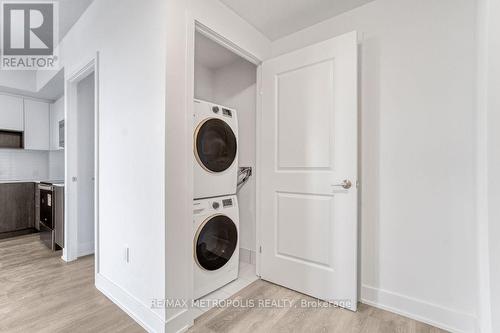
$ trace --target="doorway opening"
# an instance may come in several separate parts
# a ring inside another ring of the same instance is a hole
[[[65,233],[66,245],[63,252],[63,260],[72,261],[80,257],[95,254],[96,268],[96,274],[98,270],[98,151],[98,92],[97,57],[90,61],[67,80],[66,135],[66,178],[67,182],[66,191]]]
[[[204,305],[203,299],[225,299],[258,279],[256,265],[256,179],[249,173],[256,168],[257,71],[260,62],[206,27],[197,23],[194,33],[193,95],[188,112],[192,112],[194,118],[193,129],[193,224],[190,241],[193,242],[193,252],[191,257],[193,270],[193,297],[200,300],[195,316],[199,315],[210,308]]]
[[[197,25],[194,34],[192,109],[188,108],[194,120],[193,129],[193,228],[190,240],[193,244],[193,299],[200,299],[210,291],[209,299],[224,299],[238,291],[239,273],[235,257],[248,258],[253,271],[253,276],[326,301],[348,300],[338,305],[356,312],[357,306],[357,56],[356,31],[267,60],[262,64],[252,61],[236,46],[204,26]],[[242,167],[257,167],[258,180],[254,188],[249,182],[243,189],[254,193],[245,198],[241,193],[222,195],[230,189],[233,169],[227,166],[232,157],[232,138],[236,138],[238,148],[234,163]],[[220,215],[237,218],[238,245],[233,249],[231,235],[232,226],[211,228],[214,217]],[[212,260],[226,263],[219,271],[209,272],[200,265],[200,256],[203,261]],[[252,248],[245,248],[247,237],[253,237]],[[250,117],[243,121],[244,110],[249,110]]]

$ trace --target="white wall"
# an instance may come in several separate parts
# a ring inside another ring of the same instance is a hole
[[[131,0],[95,0],[67,34],[60,44],[60,60],[65,72],[65,79],[70,78],[99,52],[99,171],[100,175],[99,192],[99,240],[100,258],[96,283],[97,287],[124,308],[138,321],[151,330],[163,332],[165,323],[165,310],[151,307],[152,299],[165,299],[165,140],[166,40],[167,4],[171,1],[151,0],[146,2]],[[125,246],[130,247],[130,263],[125,262]]]
[[[238,152],[239,164],[240,167],[247,166],[252,167],[255,173],[256,156],[256,66],[242,59],[228,66],[222,67],[214,72],[214,86],[213,100],[220,104],[237,109],[239,128],[239,148]],[[238,198],[240,219],[240,247],[255,252],[256,213],[255,198],[255,175],[250,178],[248,183],[243,186],[238,194]]]
[[[195,62],[194,73],[195,78],[194,89],[194,94],[195,98],[207,101],[213,101],[214,95],[214,71],[204,66],[198,62]]]
[[[488,217],[489,213],[489,200],[488,157],[489,153],[488,148],[488,102],[489,96],[488,85],[490,69],[488,65],[489,61],[489,32],[492,15],[490,11],[490,0],[477,0],[477,7],[477,92],[477,162],[477,247],[478,291],[478,328],[480,333],[492,333],[492,314],[491,299],[493,298],[490,280],[490,270],[489,221]]]
[[[94,141],[94,81],[95,77],[92,73],[77,84],[77,119],[78,123],[77,134],[78,166],[78,255],[81,256],[94,253]]]
[[[165,20],[167,24],[166,88],[165,141],[165,196],[164,201],[166,218],[165,223],[166,234],[165,249],[165,289],[166,297],[170,299],[192,299],[192,266],[190,261],[191,255],[191,244],[184,241],[190,237],[192,222],[192,200],[188,200],[190,194],[192,199],[192,183],[189,177],[192,173],[192,167],[187,161],[192,148],[188,139],[188,133],[192,135],[192,117],[187,114],[186,75],[187,63],[186,46],[188,42],[186,33],[188,2],[181,0],[167,1]],[[187,308],[167,309],[166,314],[168,332],[175,332],[192,324],[192,316]]]
[[[469,332],[474,331],[477,306],[475,199],[476,142],[475,1],[463,0],[422,1],[404,0],[377,0],[354,10],[273,42],[273,54],[278,55],[356,29],[360,35],[361,205],[361,297],[365,302],[375,304],[451,330]]]
[[[47,151],[16,150],[10,149],[0,149],[0,181],[23,180],[30,181],[49,180],[49,157]]]
[[[500,332],[500,243],[500,227],[498,222],[500,219],[500,213],[498,204],[500,200],[500,177],[498,173],[500,169],[500,157],[497,155],[500,149],[498,133],[499,128],[491,129],[491,127],[496,127],[500,121],[498,113],[498,100],[496,110],[494,110],[495,114],[491,114],[489,118],[491,119],[490,128],[490,149],[490,169],[494,172],[489,176],[490,184],[489,198],[490,210],[490,226],[489,230],[490,236],[490,265],[491,271],[490,275],[491,287],[491,295],[493,326],[492,332]],[[497,94],[499,86],[497,81],[495,94]],[[497,50],[497,60],[500,55]],[[496,149],[495,152],[491,150]]]
[[[487,235],[489,235],[489,260],[490,276],[489,280],[491,287],[490,293],[492,326],[491,332],[500,332],[500,222],[500,130],[500,52],[500,22],[497,15],[500,11],[500,0],[486,0],[486,17],[484,18],[486,26],[486,65],[485,69],[486,77],[486,101],[486,122],[487,144],[488,196],[488,215],[489,223],[487,231]]]

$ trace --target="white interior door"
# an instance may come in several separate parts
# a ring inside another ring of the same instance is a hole
[[[356,311],[357,295],[357,41],[356,33],[352,32],[272,59],[262,64],[262,102],[260,156],[261,176],[260,210],[262,254],[260,272],[263,279],[321,299],[339,303],[343,306]]]

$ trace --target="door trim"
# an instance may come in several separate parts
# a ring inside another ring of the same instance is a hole
[[[65,77],[65,147],[70,140],[75,141],[77,137],[68,135],[71,129],[76,128],[76,123],[73,118],[77,110],[77,85],[79,82],[93,73],[94,75],[94,176],[95,180],[94,185],[94,244],[95,276],[99,273],[99,184],[99,93],[99,52],[96,52],[92,57],[76,68],[76,70]],[[78,187],[77,181],[73,181],[73,177],[77,176],[77,163],[74,159],[76,152],[71,153],[68,149],[65,149],[65,181],[66,185],[65,192],[65,228],[64,232],[65,240],[65,245],[63,252],[62,259],[67,262],[76,260],[80,255],[78,240],[78,218],[77,209]]]
[[[261,182],[261,178],[259,174],[260,170],[262,170],[261,165],[261,156],[262,144],[261,135],[262,113],[262,63],[257,67],[256,98],[256,172],[254,173],[256,176],[256,190],[255,205],[256,209],[255,216],[256,220],[255,233],[256,245],[255,243],[256,261],[256,275],[261,277],[261,239],[262,227],[261,204],[261,195],[260,195],[262,186]]]
[[[199,32],[199,33],[215,42],[220,45],[228,49],[232,52],[240,56],[246,60],[258,66],[262,61],[246,50],[240,47],[212,29],[207,26],[196,20],[195,21],[195,32]]]
[[[257,66],[256,99],[256,169],[252,177],[255,177],[256,187],[255,201],[256,203],[255,228],[256,275],[260,277],[260,267],[259,269],[260,255],[259,251],[260,243],[260,217],[259,204],[260,200],[259,189],[260,185],[259,166],[259,142],[261,105],[260,101],[261,75],[261,64],[266,59],[261,59],[255,56],[250,52],[229,40],[222,35],[203,23],[192,15],[187,14],[187,35],[186,58],[186,125],[188,129],[192,128],[194,110],[193,103],[194,97],[195,34],[198,32]],[[187,130],[187,150],[191,151],[194,144],[194,138],[192,130]],[[193,274],[191,269],[189,273],[189,282],[188,295],[191,300],[193,297]],[[187,184],[189,189],[193,189],[193,174],[189,173]],[[191,154],[187,154],[187,165],[191,165],[196,162]],[[192,202],[193,198],[193,190],[187,190],[188,202]],[[193,214],[192,205],[187,206],[189,216],[193,219]],[[188,242],[192,245],[192,233],[188,233]],[[187,259],[192,260],[191,252]]]

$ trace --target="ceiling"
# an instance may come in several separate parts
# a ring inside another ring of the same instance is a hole
[[[13,94],[36,98],[43,99],[49,101],[55,101],[64,94],[64,71],[62,68],[56,75],[52,77],[50,81],[42,88],[38,91],[34,91],[28,90],[18,89],[6,86],[0,86],[0,92],[8,93]]]
[[[59,40],[61,40],[76,22],[80,17],[83,13],[94,0],[56,0],[59,4]],[[14,2],[26,2],[26,0],[8,0]]]
[[[58,73],[49,80],[45,86],[38,91],[35,97],[52,100],[56,100],[64,94],[64,69],[60,69]]]
[[[67,33],[73,26],[93,1],[94,0],[57,0],[59,3],[59,40],[62,40]],[[55,100],[63,94],[64,90],[64,72],[61,70],[43,87],[39,91],[23,90],[5,85],[0,86],[0,91],[9,93],[50,100]],[[36,86],[34,74],[32,78],[28,78],[23,76],[22,80],[33,80],[33,86]],[[26,0],[10,0],[22,2]]]
[[[196,31],[195,46],[195,59],[197,63],[208,69],[212,70],[216,70],[236,62],[239,61],[245,61],[240,57],[226,48],[206,37],[202,34]]]
[[[263,34],[271,40],[275,40],[330,18],[365,4],[374,0],[250,0],[220,0],[225,4],[252,25]]]
[[[94,0],[58,0],[59,4],[59,40],[61,40],[76,22],[80,17],[83,13]]]

